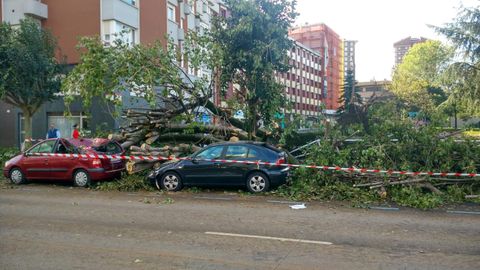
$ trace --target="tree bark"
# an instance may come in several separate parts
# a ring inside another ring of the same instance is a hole
[[[131,174],[139,172],[152,168],[156,163],[160,163],[157,161],[138,161],[138,162],[129,160],[126,164],[126,170],[128,174]]]
[[[121,144],[122,148],[127,149],[131,146],[137,143],[138,143],[139,139],[138,141],[126,141]]]
[[[248,125],[248,138],[249,140],[253,140],[256,134],[257,120],[257,114],[256,110],[255,105],[249,104],[250,110],[249,115],[248,115],[246,120],[249,124]]]
[[[117,141],[117,142],[121,142],[125,140],[126,139],[123,135],[119,134],[109,134],[107,138],[110,140]]]
[[[22,111],[24,119],[24,123],[23,128],[25,132],[24,135],[24,139],[32,139],[32,115],[28,109],[26,108],[22,108]],[[24,149],[28,149],[32,144],[32,142],[30,141],[25,141]]]
[[[145,141],[145,143],[150,144],[151,144],[156,141],[159,137],[159,135],[155,135],[155,136],[147,138]]]

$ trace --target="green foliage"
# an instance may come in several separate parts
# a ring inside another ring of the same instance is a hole
[[[452,50],[442,44],[438,41],[428,41],[414,45],[405,56],[401,64],[397,66],[394,72],[392,80],[391,91],[398,97],[409,104],[409,105],[428,113],[434,112],[439,105],[446,100],[446,95],[442,87],[441,81],[442,75],[445,71],[452,56]]]
[[[275,78],[275,72],[284,72],[288,70],[287,50],[292,47],[292,43],[288,38],[288,30],[297,15],[295,11],[296,1],[284,0],[271,1],[267,0],[226,0],[225,4],[230,14],[227,18],[218,17],[214,22],[213,37],[218,46],[221,57],[221,80],[224,87],[231,83],[239,84],[239,102],[245,104],[247,113],[247,126],[250,136],[256,133],[258,119],[262,119],[266,125],[270,123],[275,113],[285,106],[285,99],[283,93],[284,86],[278,83]]]
[[[443,201],[442,197],[434,193],[427,193],[423,192],[420,188],[416,187],[395,187],[390,189],[392,200],[398,204],[402,206],[406,206],[423,209],[428,209],[437,207],[442,205]]]
[[[203,67],[209,68],[213,70],[215,50],[207,38],[192,34],[187,36],[182,52],[178,50],[171,42],[166,48],[159,42],[146,46],[141,44],[133,45],[125,43],[121,38],[117,38],[112,46],[105,46],[99,37],[85,37],[81,39],[78,47],[81,53],[80,62],[68,75],[63,82],[62,91],[66,96],[64,101],[67,105],[73,102],[76,97],[72,93],[78,94],[84,106],[90,106],[93,98],[119,106],[122,104],[121,95],[123,91],[129,91],[149,102],[152,107],[161,101],[183,111],[186,104],[197,104],[201,98],[205,99],[211,96],[210,76],[206,74],[193,81],[180,66],[181,54],[189,63],[191,68],[196,69]]]
[[[96,125],[94,133],[89,134],[89,137],[94,138],[107,138],[109,134],[113,133],[113,132],[109,127],[108,123],[104,122],[103,122],[98,125]]]
[[[465,196],[469,194],[469,189],[471,193],[472,191],[471,186],[469,187],[463,188],[459,186],[455,185],[450,185],[452,186],[448,186],[446,192],[445,196],[445,200],[450,203],[460,203],[465,201]]]
[[[128,192],[141,191],[155,191],[154,187],[145,181],[145,175],[140,173],[140,174],[127,175],[123,175],[122,179],[106,182],[98,182],[94,188],[99,190],[106,191],[124,191]]]
[[[280,142],[284,147],[285,149],[292,150],[298,147],[302,146],[319,138],[323,136],[324,133],[322,129],[318,129],[310,132],[299,133],[294,131],[292,132],[286,133],[284,136],[282,133],[282,138]]]
[[[475,172],[480,170],[480,145],[474,141],[468,139],[463,142],[456,142],[453,138],[441,139],[438,135],[443,130],[430,126],[415,126],[415,120],[405,117],[401,107],[391,104],[376,104],[369,113],[369,119],[372,123],[372,127],[369,132],[363,131],[362,140],[354,143],[347,143],[342,139],[350,136],[351,129],[347,127],[337,127],[324,137],[319,145],[314,145],[308,149],[305,164],[309,164],[348,167],[413,171],[460,172]],[[309,169],[299,169],[294,172],[291,183],[280,190],[282,194],[295,199],[333,199],[353,201],[357,205],[362,202],[366,203],[381,199],[378,195],[367,189],[361,188],[354,188],[353,184],[360,183],[362,178],[353,177],[349,174]],[[443,183],[439,188],[444,193],[439,195],[415,186],[397,186],[387,189],[387,196],[397,204],[426,209],[449,203],[457,203],[465,201],[465,194],[478,194],[480,181],[446,187]],[[372,179],[362,180],[368,182],[385,181],[378,175],[373,175]],[[430,180],[431,184],[442,183],[442,181]]]
[[[55,57],[56,49],[56,41],[50,32],[42,28],[32,19],[22,20],[19,27],[15,27],[7,23],[0,23],[0,99],[5,102],[21,109],[25,118],[25,138],[31,138],[31,117],[39,108],[42,104],[55,98],[55,93],[59,92],[62,69]]]
[[[15,156],[21,152],[17,149],[19,148],[10,147],[8,148],[0,148],[0,165],[3,167],[6,161],[7,161]]]
[[[164,204],[173,204],[175,202],[174,199],[168,197],[166,198],[161,202]]]
[[[434,27],[438,32],[444,35],[453,42],[457,49],[473,61],[480,59],[480,27],[479,29],[480,21],[480,7],[473,7],[471,8],[462,8],[457,17],[453,22],[445,24],[443,27]]]
[[[11,147],[13,148],[0,148],[0,164],[3,168],[5,164],[5,162],[12,158],[21,152],[17,149],[19,148],[15,148]],[[3,188],[14,188],[14,187],[8,179],[4,178],[3,174],[1,175],[0,176],[0,187]]]
[[[294,200],[323,200],[350,201],[355,206],[363,206],[371,202],[378,201],[379,197],[375,192],[363,189],[353,187],[351,184],[341,181],[340,177],[330,172],[327,172],[304,168],[295,169],[294,175],[288,185],[283,186],[278,189],[277,193]]]
[[[460,107],[460,112],[464,112],[471,115],[480,115],[480,36],[480,10],[477,6],[470,8],[462,8],[454,21],[446,24],[442,27],[434,27],[438,32],[446,36],[455,46],[460,59],[449,67],[447,75],[447,79],[453,83],[451,90],[453,94],[449,100],[449,105],[453,104]]]
[[[352,70],[348,70],[344,80],[344,84],[342,86],[342,91],[341,95],[339,99],[339,103],[343,105],[339,108],[340,113],[341,112],[345,111],[349,112],[351,109],[354,103],[362,103],[362,100],[359,93],[356,90],[356,86],[355,88],[356,82],[354,76],[354,74]]]
[[[185,192],[194,193],[199,193],[203,191],[202,188],[197,187],[193,186],[191,187],[185,188],[184,190]]]
[[[307,132],[300,132],[299,129],[301,128],[303,119],[299,116],[295,116],[293,120],[287,122],[284,129],[281,133],[278,142],[284,148],[290,151],[298,147],[302,146],[319,138],[324,135],[324,130],[322,126],[308,130]]]

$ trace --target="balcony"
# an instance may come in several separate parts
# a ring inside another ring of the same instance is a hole
[[[36,0],[3,0],[3,21],[7,22],[13,25],[19,24],[21,19],[22,21],[26,17],[32,17],[40,20],[48,18],[48,6]]]
[[[47,19],[48,17],[48,7],[47,5],[35,0],[23,0],[24,9],[24,13],[28,15],[42,19]]]
[[[119,22],[132,27],[132,28],[139,29],[139,11],[137,7],[126,2],[121,0],[102,0],[102,20],[104,21],[111,20],[115,20]]]
[[[182,28],[178,28],[177,39],[180,41],[184,41],[185,39],[185,33],[183,29]]]

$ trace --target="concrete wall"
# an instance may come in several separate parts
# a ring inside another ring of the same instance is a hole
[[[17,122],[19,110],[12,106],[0,101],[0,125],[2,128],[2,132],[0,132],[0,147],[4,147],[15,146],[17,145],[18,138],[17,133],[18,135],[18,124]]]
[[[3,6],[3,1],[5,0],[0,0],[0,22],[3,22],[3,15],[4,11]]]
[[[37,1],[33,0],[3,0],[2,7],[2,19],[11,24],[14,25],[20,24],[20,20],[25,19],[27,15],[38,19],[46,19],[48,16],[48,10],[47,5]]]
[[[0,103],[0,125],[4,131],[0,133],[0,147],[14,147],[20,145],[20,133],[19,126],[21,111],[14,107],[1,102]],[[66,109],[62,98],[46,103],[34,114],[32,121],[32,139],[44,139],[49,126],[48,119],[48,115],[63,115]],[[104,123],[111,129],[118,128],[118,124],[116,120],[111,117],[109,110],[106,104],[104,104],[94,101],[90,109],[88,110],[83,110],[79,101],[72,104],[70,110],[72,114],[81,113],[88,113],[90,116],[89,122],[91,131],[95,132],[98,127],[103,127]],[[64,137],[69,137],[71,134],[60,134]],[[110,111],[113,111],[111,107]]]

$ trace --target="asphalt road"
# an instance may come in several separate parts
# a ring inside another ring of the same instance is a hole
[[[0,269],[228,269],[476,269],[480,269],[480,215],[466,215],[447,213],[443,211],[421,211],[405,209],[398,211],[386,211],[348,208],[324,203],[307,203],[307,208],[302,210],[291,210],[288,204],[273,201],[278,199],[267,197],[252,197],[226,193],[180,193],[172,194],[100,192],[83,189],[45,185],[27,185],[14,189],[0,189]]]

